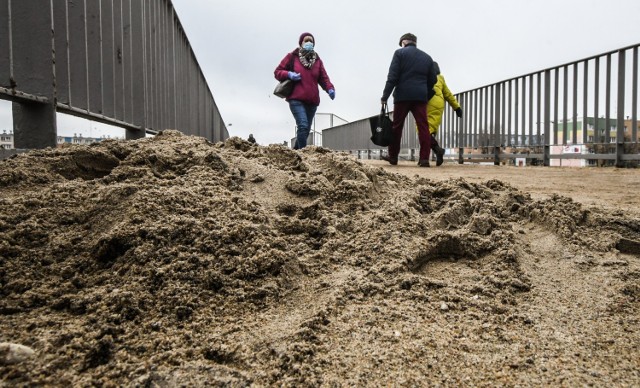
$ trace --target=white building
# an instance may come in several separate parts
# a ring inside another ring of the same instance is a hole
[[[14,137],[13,132],[5,130],[3,130],[1,135],[0,133],[0,148],[7,149],[13,149],[14,147]]]

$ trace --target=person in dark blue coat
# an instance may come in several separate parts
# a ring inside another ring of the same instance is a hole
[[[428,101],[433,95],[433,87],[437,81],[437,77],[431,56],[417,48],[417,38],[414,34],[406,33],[400,39],[399,44],[401,48],[395,51],[390,65],[386,83],[381,100],[384,106],[393,91],[394,102],[393,117],[393,127],[394,139],[388,148],[388,155],[381,157],[393,165],[397,165],[404,122],[409,112],[411,112],[417,124],[420,147],[419,167],[429,167],[429,160],[431,144],[429,129],[425,107]]]

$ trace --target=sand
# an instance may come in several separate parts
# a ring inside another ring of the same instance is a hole
[[[623,178],[635,194],[610,188],[609,197],[589,189],[603,181],[588,183],[589,169],[573,170],[586,189],[563,194],[558,182],[568,179],[567,169],[547,170],[551,178],[537,185],[525,176],[545,170],[480,168],[477,175],[453,164],[422,170],[405,161],[394,167],[313,146],[297,152],[278,145],[258,146],[235,137],[218,143],[166,130],[156,137],[133,141],[107,140],[94,145],[32,151],[0,162],[0,343],[19,345],[34,352],[11,360],[0,352],[0,386],[296,386],[640,386],[640,218],[636,207],[640,172],[633,170],[597,169]]]

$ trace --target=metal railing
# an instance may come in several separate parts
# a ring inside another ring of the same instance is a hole
[[[499,164],[525,159],[528,163],[548,166],[561,164],[563,159],[578,160],[584,165],[637,166],[639,161],[638,100],[638,44],[460,93],[456,95],[464,110],[464,118],[458,119],[452,109],[447,108],[437,137],[442,146],[448,150],[447,157],[460,163],[480,161],[488,161]],[[369,118],[323,131],[323,143],[326,148],[356,152],[364,155],[379,154],[381,149],[370,142]],[[404,125],[401,152],[412,160],[419,147],[413,117],[409,115]]]
[[[187,134],[202,136],[212,141],[225,140],[229,135],[208,85],[170,0],[81,0],[77,1],[55,0],[44,1],[0,0],[0,52],[7,54],[0,56],[0,98],[13,101],[15,148],[41,148],[56,145],[56,111],[124,128],[128,139],[144,137],[146,133],[155,133],[164,129],[177,129]]]

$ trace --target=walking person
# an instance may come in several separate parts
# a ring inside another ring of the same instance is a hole
[[[445,108],[445,102],[449,104],[454,110],[458,118],[462,118],[462,109],[458,101],[448,87],[443,76],[440,71],[438,63],[434,61],[434,69],[437,75],[437,81],[433,88],[434,95],[428,102],[426,111],[430,135],[431,148],[434,152],[436,156],[436,167],[443,164],[444,149],[440,147],[435,137],[437,133],[442,120],[443,113]]]
[[[429,163],[430,149],[431,145],[426,111],[425,107],[433,94],[433,87],[437,80],[431,56],[417,48],[417,38],[414,34],[406,33],[400,39],[399,44],[402,48],[395,50],[389,69],[386,83],[381,100],[384,106],[393,91],[394,102],[393,117],[393,127],[394,139],[388,148],[388,155],[381,157],[393,165],[397,165],[405,117],[411,112],[418,126],[418,137],[420,145],[419,167],[430,167]]]
[[[320,99],[318,85],[327,92],[331,99],[335,99],[335,87],[331,82],[323,63],[315,50],[315,38],[311,33],[305,32],[300,35],[297,48],[283,58],[273,73],[278,82],[289,79],[295,82],[293,90],[286,99],[295,120],[297,128],[294,149],[301,149],[307,146],[307,140]]]

